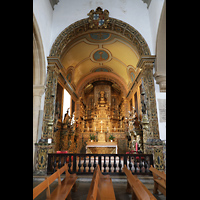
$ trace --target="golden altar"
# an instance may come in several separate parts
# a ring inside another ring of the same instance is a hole
[[[86,149],[86,153],[89,154],[117,154],[118,150],[117,146],[117,142],[87,142]]]

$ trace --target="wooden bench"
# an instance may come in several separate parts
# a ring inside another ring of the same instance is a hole
[[[95,168],[95,169],[92,180],[87,197],[87,200],[116,200],[114,191],[111,178],[110,179],[110,175],[103,175],[100,170],[99,165]]]
[[[71,191],[73,186],[73,191],[77,190],[76,189],[76,181],[77,177],[76,174],[70,174],[69,175],[67,163],[61,168],[59,169],[53,174],[49,177],[46,177],[46,178],[43,182],[36,186],[33,190],[33,199],[35,199],[40,193],[46,189],[46,200],[51,200],[49,199],[57,200],[55,199],[63,200],[67,198],[68,196],[68,199],[71,199]],[[58,185],[54,190],[51,194],[50,192],[50,184],[56,180],[58,177]],[[65,172],[65,177],[61,183],[61,179],[60,175]]]
[[[166,196],[166,175],[165,173],[160,171],[156,169],[151,165],[152,166],[148,169],[153,173],[154,183],[154,187],[153,192],[154,194],[158,194],[158,190],[164,195]]]
[[[127,169],[126,164],[123,169],[123,172],[126,174],[127,178],[127,188],[126,192],[129,193],[133,192],[132,193],[132,200],[156,200],[156,199],[153,195],[144,185],[137,177],[136,175],[133,175],[131,171]]]

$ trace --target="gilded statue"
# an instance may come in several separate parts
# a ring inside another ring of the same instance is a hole
[[[105,93],[106,92],[102,91],[100,93],[99,103],[101,104],[105,104],[106,102]]]

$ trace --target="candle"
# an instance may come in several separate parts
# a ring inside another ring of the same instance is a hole
[[[136,153],[138,150],[138,145],[136,141]]]

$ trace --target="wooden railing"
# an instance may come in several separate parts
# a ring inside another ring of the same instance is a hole
[[[51,174],[55,172],[58,168],[60,168],[66,163],[68,163],[69,171],[69,173],[84,174],[93,174],[95,167],[99,164],[101,172],[104,174],[119,175],[124,175],[124,172],[121,171],[125,164],[130,171],[134,174],[152,175],[151,171],[149,171],[150,166],[153,165],[153,155],[151,154],[74,154],[50,153],[52,154],[48,154],[48,159],[47,174]]]

